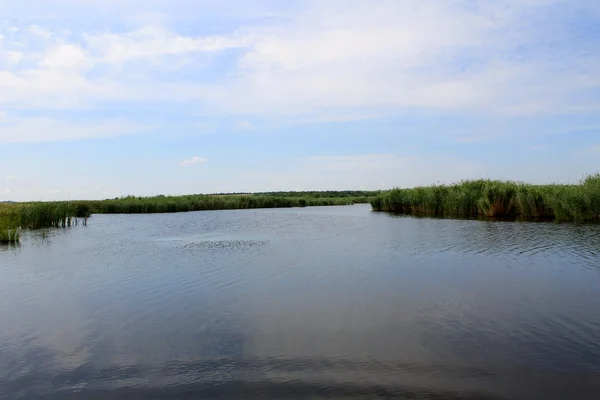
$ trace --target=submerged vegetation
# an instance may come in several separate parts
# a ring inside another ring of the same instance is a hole
[[[576,185],[532,185],[519,182],[488,180],[471,180],[449,185],[438,185],[408,189],[395,189],[382,193],[371,201],[373,210],[407,214],[455,217],[470,217],[474,216],[538,218],[566,221],[600,221],[600,173],[589,176]]]

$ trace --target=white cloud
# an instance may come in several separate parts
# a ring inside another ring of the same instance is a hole
[[[14,180],[17,177],[14,175],[9,175],[5,177],[5,180],[9,182]]]
[[[20,51],[8,51],[7,54],[7,56],[9,63],[13,64],[17,64],[18,63],[23,59],[24,55],[24,53]]]
[[[130,0],[118,3],[115,9],[128,15],[136,12],[142,25],[125,32],[108,21],[99,1],[80,2],[62,0],[52,7],[40,5],[39,13],[53,17],[39,20],[36,25],[8,26],[0,45],[0,107],[10,110],[40,111],[114,108],[139,103],[183,104],[197,108],[206,114],[236,118],[238,129],[247,129],[244,122],[258,116],[271,125],[283,120],[295,123],[356,120],[426,110],[436,113],[455,113],[475,115],[594,114],[600,107],[600,102],[590,92],[599,90],[600,57],[594,50],[593,38],[569,36],[573,16],[559,12],[570,4],[562,0],[501,0],[494,2],[441,1],[437,0],[374,1],[342,0],[297,2],[304,7],[272,19],[245,20],[239,16],[266,17],[282,7],[269,1],[220,6],[213,2],[190,3],[183,1],[149,1],[142,10]],[[208,19],[217,15],[233,17],[216,35],[168,28],[175,17]],[[55,16],[88,9],[106,18],[87,31],[52,25]],[[581,0],[576,6],[592,18],[599,17],[600,2]],[[0,0],[7,13],[22,16],[30,0],[18,5]],[[483,134],[476,134],[462,140],[478,142]],[[141,18],[159,11],[163,18]],[[556,44],[550,47],[547,38],[551,34]]]
[[[76,70],[88,68],[91,66],[91,61],[80,47],[69,44],[67,45],[61,45],[49,51],[49,53],[41,60],[40,65],[41,67],[53,69],[72,69]]]
[[[47,39],[53,36],[52,32],[36,25],[30,25],[30,26],[26,28],[28,32],[34,36],[40,37],[46,39]]]
[[[188,159],[183,160],[178,164],[183,167],[191,166],[193,165],[207,163],[208,159],[196,156],[193,157]]]
[[[256,171],[236,171],[236,176],[229,179],[219,179],[219,188],[223,191],[260,191],[283,190],[344,190],[362,187],[370,189],[377,189],[395,187],[412,187],[424,184],[432,184],[437,182],[450,183],[466,178],[481,177],[482,169],[481,165],[450,157],[417,155],[411,156],[396,154],[357,154],[350,156],[316,156],[303,158],[299,160],[288,159],[288,165],[283,172],[273,168]]]
[[[593,79],[598,57],[586,61],[575,56],[568,63],[576,67],[572,75],[560,70],[565,60],[558,61],[536,48],[525,61],[507,61],[520,46],[534,46],[543,36],[547,27],[540,23],[537,30],[529,26],[527,5],[518,8],[515,2],[482,3],[478,6],[466,7],[463,2],[413,1],[353,2],[351,7],[345,2],[320,2],[300,16],[292,23],[247,34],[248,50],[239,62],[238,79],[221,88],[221,95],[215,99],[222,109],[251,114],[312,113],[325,109],[348,108],[381,108],[393,112],[401,108],[418,107],[492,114],[497,113],[526,114],[555,111],[558,105],[576,106],[565,101],[567,94],[587,87],[583,82]]]
[[[175,34],[160,26],[149,26],[133,32],[122,34],[111,34],[91,35],[86,37],[86,41],[90,49],[96,56],[97,61],[108,63],[119,63],[131,60],[197,52],[213,52],[241,46],[241,44],[230,38],[221,36],[195,37],[188,37]]]

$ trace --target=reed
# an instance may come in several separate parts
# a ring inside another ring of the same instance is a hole
[[[329,206],[362,203],[368,203],[374,198],[369,196],[324,197],[316,196],[293,197],[291,192],[284,192],[280,195],[261,194],[253,195],[199,195],[140,197],[130,196],[108,200],[81,202],[81,205],[85,204],[91,213],[118,214],[163,213],[233,209],[282,208],[316,206]]]
[[[531,185],[518,182],[490,180],[476,180],[464,181],[450,185],[440,185],[407,189],[394,189],[379,195],[371,201],[373,210],[408,214],[459,217],[469,217],[476,216],[499,217],[544,218],[565,221],[589,221],[600,220],[600,173],[586,177],[578,185]]]
[[[272,208],[345,205],[359,203],[368,203],[380,192],[358,191],[343,191],[338,192],[280,192],[248,194],[199,195],[140,197],[130,196],[98,201],[52,202],[37,202],[13,204],[0,204],[0,240],[18,241],[21,229],[34,229],[66,227],[81,223],[86,224],[89,217],[94,213],[118,214],[161,213],[233,209]]]
[[[0,244],[11,244],[11,243],[15,244],[20,242],[20,229],[18,228],[0,228]]]
[[[25,204],[20,207],[18,213],[18,222],[20,227],[28,229],[39,229],[46,228],[67,227],[78,224],[81,220],[85,225],[90,214],[89,205],[81,203],[65,202],[35,202]]]
[[[20,240],[20,236],[21,230],[8,221],[4,220],[0,220],[0,244],[5,244],[18,243]]]
[[[17,219],[16,208],[12,206],[10,207],[4,206],[0,208],[0,243],[5,244],[18,243],[20,240],[20,235],[21,231]]]

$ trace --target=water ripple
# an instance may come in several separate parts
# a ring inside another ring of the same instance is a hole
[[[26,232],[20,247],[0,248],[0,376],[0,398],[240,398],[398,398],[590,399],[600,390],[600,225],[432,219],[392,216],[370,212],[367,205],[335,208],[220,211],[178,214],[94,216],[89,225],[42,234]]]

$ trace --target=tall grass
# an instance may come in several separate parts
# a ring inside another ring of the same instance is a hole
[[[250,194],[253,196],[281,197],[304,198],[367,198],[377,196],[381,191],[353,191],[347,190],[345,191],[287,191],[269,192],[265,192]]]
[[[17,219],[17,209],[13,206],[9,206],[3,205],[0,208],[0,243],[7,244],[14,243],[18,243],[20,240],[20,235],[21,231]]]
[[[39,202],[23,203],[10,205],[0,204],[0,242],[18,242],[20,235],[21,229],[33,229],[67,227],[80,223],[87,224],[87,219],[94,213],[118,214],[125,213],[164,213],[209,210],[294,207],[342,205],[358,203],[368,203],[373,199],[370,195],[379,192],[364,192],[279,192],[280,195],[269,194],[219,195],[160,196],[150,197],[137,197],[131,196],[99,201],[53,202]],[[339,197],[324,197],[325,194]]]
[[[20,228],[16,227],[11,224],[4,221],[0,221],[0,244],[4,244],[17,243],[20,241],[20,232],[21,232]]]
[[[90,210],[88,205],[83,203],[63,202],[36,202],[34,203],[28,203],[21,206],[18,212],[18,222],[20,227],[30,229],[52,228],[59,227],[66,227],[77,224],[81,221],[86,225],[87,219],[90,215]]]
[[[310,206],[324,206],[343,205],[359,203],[369,203],[372,197],[293,197],[284,195],[278,196],[259,194],[261,195],[199,195],[177,196],[138,197],[130,196],[108,200],[83,202],[92,213],[119,214],[124,213],[130,214],[135,213],[166,213],[211,210],[238,209],[273,208],[303,207]]]
[[[19,243],[20,241],[20,229],[18,228],[0,228],[0,243],[5,244],[15,243]]]
[[[513,181],[479,180],[464,181],[451,185],[440,185],[407,189],[395,189],[381,194],[371,201],[373,210],[408,214],[465,217],[476,216],[503,217],[545,218],[566,221],[587,221],[600,220],[600,173],[585,178],[577,185],[531,185]]]
[[[20,241],[21,229],[36,229],[47,228],[66,227],[80,223],[87,224],[87,220],[91,214],[90,213],[89,205],[79,202],[37,202],[9,206],[5,205],[0,206],[0,243],[16,243]]]

